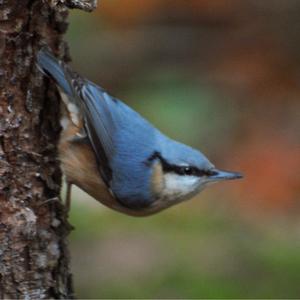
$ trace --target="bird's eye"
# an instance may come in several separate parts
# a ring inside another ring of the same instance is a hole
[[[192,175],[193,173],[193,169],[189,167],[185,167],[184,169],[184,173],[187,175]]]
[[[185,167],[181,167],[180,170],[180,172],[179,173],[183,175],[193,175],[194,173],[194,171],[192,167],[186,166]]]

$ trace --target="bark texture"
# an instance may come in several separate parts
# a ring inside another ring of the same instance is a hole
[[[74,8],[81,9],[85,11],[90,12],[94,10],[96,8],[97,4],[97,0],[49,0],[49,3],[53,6],[55,7],[66,6],[70,8]]]
[[[61,37],[66,29],[67,8],[61,5],[57,8],[55,1],[29,0],[1,0],[0,5],[0,298],[42,299],[49,298],[73,298],[72,280],[69,268],[69,257],[66,238],[70,230],[63,205],[59,197],[61,182],[61,173],[57,156],[57,143],[60,131],[59,118],[59,99],[54,86],[45,80],[35,65],[35,56],[39,48],[44,44],[48,44],[59,57],[65,57],[66,46]]]

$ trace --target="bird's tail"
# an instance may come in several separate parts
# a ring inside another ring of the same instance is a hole
[[[40,70],[47,75],[53,79],[56,83],[63,91],[65,93],[70,96],[73,94],[71,86],[69,82],[70,82],[69,73],[67,69],[67,67],[63,62],[58,60],[57,58],[53,56],[51,52],[45,48],[43,48],[38,52],[37,57],[37,64]]]

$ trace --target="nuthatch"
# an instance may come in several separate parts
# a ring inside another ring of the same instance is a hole
[[[46,74],[55,81],[61,94],[67,114],[61,121],[63,129],[59,144],[59,154],[63,170],[70,188],[74,184],[108,207],[123,213],[136,216],[144,216],[153,214],[190,198],[198,193],[209,184],[225,180],[242,178],[241,174],[237,173],[218,170],[202,153],[188,146],[173,140],[163,134],[140,115],[121,101],[109,95],[105,90],[75,73],[64,63],[56,59],[48,50],[43,49],[38,52],[37,60],[39,68]],[[67,201],[70,197],[68,192]]]

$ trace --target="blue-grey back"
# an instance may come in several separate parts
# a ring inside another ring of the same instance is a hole
[[[116,102],[112,103],[113,107],[113,118],[117,128],[114,138],[115,154],[112,159],[111,164],[113,171],[112,189],[116,195],[121,201],[126,199],[126,204],[138,206],[144,206],[150,203],[152,198],[150,185],[151,183],[150,177],[152,171],[147,160],[159,146],[157,140],[158,130],[154,128],[151,124],[140,115],[122,102],[117,100]]]

